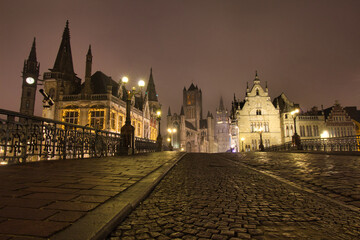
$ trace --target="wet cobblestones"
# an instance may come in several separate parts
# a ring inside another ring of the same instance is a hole
[[[263,171],[271,173],[295,183],[300,186],[305,187],[334,199],[354,206],[360,208],[360,156],[347,156],[316,154],[292,153],[261,153],[238,154],[224,154],[222,155],[239,162]]]
[[[306,192],[301,191],[270,177],[234,163],[234,159],[226,161],[223,157],[228,155],[206,154],[188,154],[160,183],[149,197],[118,226],[107,238],[112,240],[119,239],[239,239],[357,239],[360,234],[360,214]]]

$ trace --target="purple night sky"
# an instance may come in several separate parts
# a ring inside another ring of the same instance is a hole
[[[192,82],[202,88],[203,96],[204,117],[209,109],[214,115],[221,95],[229,110],[235,92],[237,98],[244,98],[247,80],[251,84],[257,69],[263,85],[268,82],[270,96],[274,98],[284,92],[290,100],[300,104],[303,110],[310,109],[313,105],[331,107],[337,99],[344,106],[360,106],[360,1],[339,1],[321,0],[299,1],[285,0],[281,1],[201,0],[106,0],[0,0],[0,88],[0,108],[19,111],[22,81],[21,74],[23,62],[29,55],[33,38],[36,37],[37,57],[40,64],[41,75],[53,67],[66,21],[69,20],[72,52],[75,72],[84,80],[85,58],[89,44],[92,44],[93,62],[93,72],[100,70],[117,81],[125,74],[134,82],[141,78],[147,81],[152,66],[157,91],[165,115],[170,104],[172,112],[179,112],[182,102],[182,91],[184,87],[188,88]],[[37,94],[35,115],[41,115],[42,98]]]

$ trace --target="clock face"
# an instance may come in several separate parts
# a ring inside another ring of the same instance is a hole
[[[30,77],[27,77],[26,80],[27,83],[30,84],[34,84],[35,82],[34,78]]]

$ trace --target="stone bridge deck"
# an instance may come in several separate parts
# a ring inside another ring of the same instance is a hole
[[[85,239],[100,238],[107,234],[114,223],[120,220],[150,192],[154,186],[180,158],[184,154],[173,152],[163,152],[123,157],[116,157],[51,161],[38,162],[0,167],[0,240],[14,239]]]

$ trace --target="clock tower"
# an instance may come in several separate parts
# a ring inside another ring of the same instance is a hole
[[[34,39],[30,53],[28,59],[24,61],[24,65],[22,75],[23,80],[22,89],[21,104],[20,109],[20,113],[28,115],[34,115],[35,98],[37,86],[37,83],[39,75],[39,69],[40,65],[37,61],[36,53],[35,38]]]

